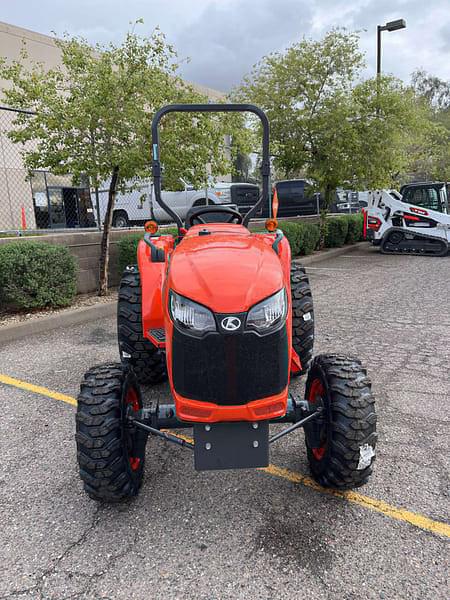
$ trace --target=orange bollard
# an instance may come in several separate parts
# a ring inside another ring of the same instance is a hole
[[[26,218],[25,210],[24,206],[22,206],[21,211],[21,222],[22,230],[26,230],[27,229]]]

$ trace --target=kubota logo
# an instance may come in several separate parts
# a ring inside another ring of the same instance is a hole
[[[227,316],[229,317],[225,317],[221,322],[221,325],[224,330],[229,331],[234,331],[240,328],[241,324],[241,320],[239,318],[231,316]]]

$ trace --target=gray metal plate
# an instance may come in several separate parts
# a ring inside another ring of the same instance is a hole
[[[250,422],[219,423],[207,424],[194,424],[194,431],[195,447],[194,454],[196,470],[209,470],[255,468],[269,466],[269,421],[259,421],[254,423]]]

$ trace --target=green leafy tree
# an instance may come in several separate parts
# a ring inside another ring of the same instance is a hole
[[[412,171],[415,178],[421,179],[450,180],[450,81],[445,81],[422,70],[416,70],[412,76],[412,86],[419,100],[423,101],[428,111],[429,120],[424,143],[420,146],[415,148],[416,159]]]
[[[92,46],[81,38],[67,38],[55,41],[61,52],[61,66],[48,70],[41,64],[33,64],[28,70],[24,65],[26,46],[20,59],[11,63],[0,60],[0,76],[12,85],[4,91],[4,100],[10,106],[34,111],[34,115],[18,115],[11,138],[18,143],[34,140],[34,150],[24,152],[24,162],[29,169],[49,169],[56,174],[71,174],[76,182],[87,175],[93,188],[109,181],[109,194],[102,239],[99,282],[99,294],[106,294],[108,287],[109,235],[116,192],[135,179],[150,176],[151,154],[151,119],[156,110],[168,103],[205,102],[205,97],[197,93],[177,76],[176,53],[158,29],[147,39],[132,32],[127,34],[121,45]],[[225,134],[237,120],[206,115],[195,118],[185,114],[166,116],[161,125],[161,154],[164,167],[164,179],[167,187],[183,177],[195,185],[205,182],[208,174],[205,166],[208,162],[213,176],[230,171],[230,158],[222,142]]]
[[[450,109],[450,81],[446,81],[439,78],[428,73],[422,69],[418,69],[412,73],[412,86],[418,95],[424,97],[435,110],[440,111],[440,110],[447,111]]]
[[[233,181],[240,182],[247,182],[249,178],[252,165],[252,161],[250,155],[239,152],[235,160],[234,167],[235,172],[233,176]]]
[[[412,93],[407,91],[398,80],[386,76],[375,80],[361,81],[360,74],[365,59],[359,50],[359,38],[357,34],[334,29],[318,41],[305,39],[291,46],[286,51],[265,56],[257,65],[235,93],[235,97],[255,102],[267,111],[271,125],[275,166],[287,179],[300,172],[315,180],[325,199],[325,208],[322,220],[322,242],[325,229],[325,215],[334,197],[334,191],[338,185],[371,187],[389,184],[408,161],[405,142],[412,135],[418,136],[423,126],[419,108]]]

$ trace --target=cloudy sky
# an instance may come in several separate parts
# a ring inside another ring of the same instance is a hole
[[[66,32],[85,37],[91,42],[120,42],[130,22],[142,17],[146,23],[138,31],[145,34],[158,25],[176,47],[181,58],[189,57],[191,62],[183,64],[182,73],[186,79],[220,90],[227,91],[240,80],[263,55],[283,48],[305,36],[319,39],[330,28],[338,26],[361,31],[361,47],[367,55],[367,75],[373,75],[375,67],[376,25],[399,18],[404,18],[408,24],[405,30],[383,33],[383,70],[409,81],[411,72],[419,66],[442,78],[450,80],[450,5],[448,0],[317,0],[190,0],[38,0],[0,0],[0,17],[3,21],[46,34]]]

